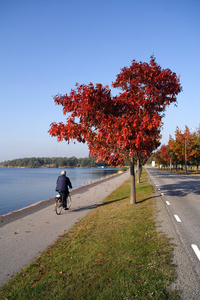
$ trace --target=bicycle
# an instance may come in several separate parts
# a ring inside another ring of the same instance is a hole
[[[55,201],[55,210],[57,215],[60,215],[62,210],[63,206],[62,198],[60,194],[58,194],[57,196],[56,194]],[[69,208],[70,210],[71,204],[71,197],[70,193],[69,193],[66,200],[68,210]]]

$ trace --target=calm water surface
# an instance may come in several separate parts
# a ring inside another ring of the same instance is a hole
[[[62,169],[40,169],[6,168],[0,168],[0,215],[2,215],[12,211],[17,210],[35,203],[39,201],[47,199],[55,196],[57,192],[55,190],[57,178],[61,174]],[[105,169],[97,168],[74,168],[70,169],[66,169],[67,175],[70,179],[72,183],[73,189],[84,185],[89,182],[96,181],[109,175],[114,174],[118,172],[118,168],[103,168]]]

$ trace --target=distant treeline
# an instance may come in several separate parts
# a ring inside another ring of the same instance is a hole
[[[4,162],[3,165],[5,167],[18,167],[37,168],[56,168],[61,167],[59,168],[70,167],[90,167],[109,166],[105,163],[101,162],[96,163],[96,158],[88,157],[90,158],[77,158],[73,156],[69,158],[65,157],[55,157],[51,158],[47,157],[39,158],[31,157],[33,158],[26,158],[10,160]]]

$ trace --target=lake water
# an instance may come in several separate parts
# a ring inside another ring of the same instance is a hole
[[[0,168],[0,215],[1,215],[17,210],[35,203],[39,201],[54,197],[57,193],[55,190],[57,178],[61,174],[62,169],[52,168],[45,169],[37,168],[39,169],[7,168]],[[101,179],[118,172],[118,168],[68,168],[70,169],[65,169],[67,173],[66,175],[70,178],[73,188],[74,189],[87,184]]]

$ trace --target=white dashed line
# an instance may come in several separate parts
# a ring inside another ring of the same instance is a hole
[[[170,205],[169,201],[166,201],[166,204],[169,205]]]
[[[199,260],[200,260],[200,251],[198,247],[194,244],[191,245],[191,246],[193,249]]]
[[[181,222],[180,218],[176,215],[174,215],[175,218],[177,222]]]

